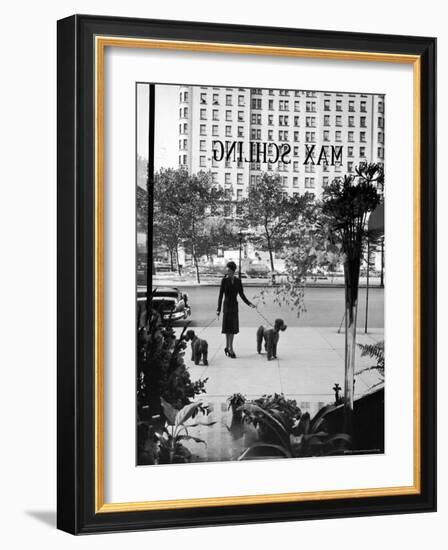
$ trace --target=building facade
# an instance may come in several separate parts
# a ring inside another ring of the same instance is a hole
[[[256,182],[263,172],[278,172],[287,194],[310,192],[319,197],[324,187],[336,177],[353,172],[356,166],[362,162],[384,163],[384,99],[383,95],[270,89],[179,86],[179,166],[187,169],[191,173],[210,170],[214,182],[225,190],[228,197],[237,200],[245,196],[250,182]],[[269,163],[273,156],[260,157],[261,162],[247,162],[238,159],[216,160],[213,151],[216,140],[222,143],[242,142],[246,154],[250,143],[260,142],[260,148],[265,142],[270,151],[270,144],[286,144],[290,151],[284,162]],[[317,157],[322,147],[329,151],[332,146],[342,149],[342,157],[334,164],[323,162],[317,165]],[[307,156],[307,151],[315,145],[314,163]]]

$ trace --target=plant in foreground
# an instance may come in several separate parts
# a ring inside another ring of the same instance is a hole
[[[299,420],[289,429],[284,423],[269,412],[254,403],[247,403],[242,407],[247,414],[256,415],[259,423],[266,426],[274,437],[268,441],[260,440],[249,447],[241,454],[238,460],[253,459],[269,456],[283,457],[288,458],[318,456],[326,456],[340,454],[349,446],[351,439],[347,434],[329,434],[326,424],[325,415],[334,410],[335,405],[329,405],[322,408],[312,419],[307,412],[301,415]]]
[[[162,464],[182,463],[191,461],[191,452],[181,443],[187,441],[194,441],[205,445],[205,441],[189,434],[188,429],[200,426],[212,426],[216,422],[201,422],[197,421],[190,424],[185,424],[188,420],[196,415],[200,410],[208,412],[209,408],[201,402],[195,402],[185,406],[181,410],[177,409],[161,397],[161,402],[165,417],[167,420],[165,425],[161,431],[156,431],[155,436],[159,444],[157,463]]]

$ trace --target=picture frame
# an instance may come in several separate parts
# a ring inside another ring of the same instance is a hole
[[[346,517],[436,511],[436,114],[436,40],[432,38],[190,22],[76,15],[58,21],[58,419],[57,528],[73,534]],[[104,148],[107,111],[104,94],[106,78],[105,52],[108,48],[134,49],[253,56],[268,55],[272,59],[292,58],[346,62],[400,64],[411,66],[413,73],[413,315],[413,419],[413,483],[405,486],[328,490],[201,498],[153,500],[149,489],[148,496],[143,502],[108,502],[105,498],[105,479],[104,332],[105,298],[103,280],[105,274],[104,253],[108,238],[105,229],[105,198],[109,190],[105,184]]]

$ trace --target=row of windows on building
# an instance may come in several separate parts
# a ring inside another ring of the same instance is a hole
[[[290,133],[288,130],[278,130],[276,135],[273,130],[269,129],[264,134],[268,142],[277,139],[282,142],[299,142],[303,141],[303,135],[305,143],[316,143],[317,139],[317,133],[313,131],[306,131],[304,134],[299,131],[294,131]],[[330,130],[323,130],[321,137],[323,142],[329,142],[333,139],[337,142],[341,142],[345,139],[349,142],[353,142],[357,141],[363,142],[367,142],[367,132],[363,131],[355,134],[355,131],[347,131],[346,137],[341,130],[335,130],[333,138]],[[262,140],[262,129],[256,128],[250,128],[250,140]],[[229,138],[234,137],[234,128],[228,125],[224,127],[224,136]],[[211,135],[218,138],[221,134],[220,129],[218,125],[212,125],[212,130]],[[236,137],[241,138],[245,137],[244,127],[238,126],[236,129]],[[179,126],[179,131],[181,135],[188,134],[188,129],[185,124]],[[200,136],[207,136],[208,134],[206,125],[200,125]],[[380,130],[377,134],[377,140],[380,144],[384,142],[384,133]],[[186,143],[186,138],[179,140],[179,148],[187,148]]]
[[[275,122],[274,114],[268,114],[264,117],[259,113],[251,113],[251,125],[262,125],[265,121],[268,126],[273,126]],[[300,126],[300,116],[277,115],[277,124],[280,126],[288,126],[292,124],[297,127]],[[346,119],[346,124],[350,127],[355,127],[358,123],[360,127],[367,127],[367,116],[362,116],[356,117],[350,114]],[[343,126],[343,115],[336,115],[332,121],[331,115],[324,115],[323,122],[323,126],[330,126],[333,124],[336,126]],[[305,116],[305,125],[308,127],[316,127],[317,116]],[[233,122],[233,110],[225,110],[225,122]],[[212,109],[212,121],[221,121],[220,114],[218,109]],[[207,109],[200,109],[200,120],[208,120],[208,114]],[[244,111],[239,111],[237,115],[237,122],[244,122]],[[384,125],[384,118],[381,116],[377,116],[377,124],[381,129]],[[182,115],[181,118],[188,118],[188,113],[187,108],[181,108]]]

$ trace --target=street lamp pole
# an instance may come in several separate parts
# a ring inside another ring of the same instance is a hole
[[[238,234],[239,236],[239,278],[241,278],[241,266],[242,248],[242,239],[243,237],[241,229]]]

